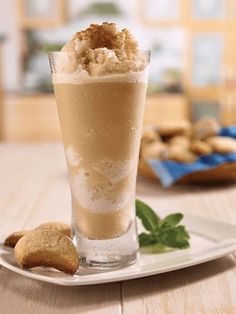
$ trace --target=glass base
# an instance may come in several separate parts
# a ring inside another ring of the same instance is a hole
[[[128,266],[135,263],[138,257],[139,248],[137,236],[136,225],[135,219],[131,224],[127,232],[119,237],[112,239],[107,240],[103,240],[89,239],[80,234],[77,228],[73,225],[74,242],[79,253],[80,257],[80,265],[84,268],[94,269],[98,270],[103,271],[118,269]]]

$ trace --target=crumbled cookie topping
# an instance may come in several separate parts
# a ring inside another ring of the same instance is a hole
[[[59,71],[63,71],[66,73],[71,73],[84,70],[91,76],[97,76],[106,74],[119,73],[139,72],[143,71],[148,61],[141,57],[137,49],[138,46],[136,41],[130,32],[126,29],[119,31],[116,24],[112,23],[103,23],[102,25],[92,24],[86,30],[76,33],[68,43],[62,48],[62,52],[68,52],[72,54],[63,55]]]

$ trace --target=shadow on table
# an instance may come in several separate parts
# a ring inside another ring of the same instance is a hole
[[[95,286],[59,286],[23,277],[2,267],[1,270],[0,293],[4,294],[2,300],[4,307],[4,313],[11,313],[12,306],[11,301],[12,300],[18,304],[19,313],[60,313],[95,313],[97,312],[102,313],[101,311],[112,313],[119,313],[120,305],[121,288],[119,284],[110,284]]]

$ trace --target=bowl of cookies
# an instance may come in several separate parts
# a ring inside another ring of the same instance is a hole
[[[212,117],[204,117],[192,124],[188,121],[182,121],[174,123],[170,123],[164,122],[156,126],[145,126],[143,132],[140,150],[139,165],[139,173],[146,177],[156,179],[160,181],[164,187],[168,187],[176,183],[181,183],[185,184],[192,183],[209,183],[228,182],[236,180],[236,126],[222,127],[216,119]]]

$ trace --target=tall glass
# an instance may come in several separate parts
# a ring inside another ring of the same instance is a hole
[[[103,269],[119,268],[133,263],[137,260],[139,246],[137,236],[135,214],[135,191],[138,159],[145,102],[147,81],[147,71],[150,55],[150,51],[139,51],[140,58],[145,61],[145,70],[141,72],[134,72],[123,74],[116,74],[93,77],[87,75],[83,77],[82,73],[72,73],[65,67],[61,66],[60,60],[66,59],[76,63],[76,53],[64,52],[49,53],[49,58],[53,79],[54,88],[62,133],[71,189],[72,209],[72,225],[74,240],[80,256],[82,266]]]

